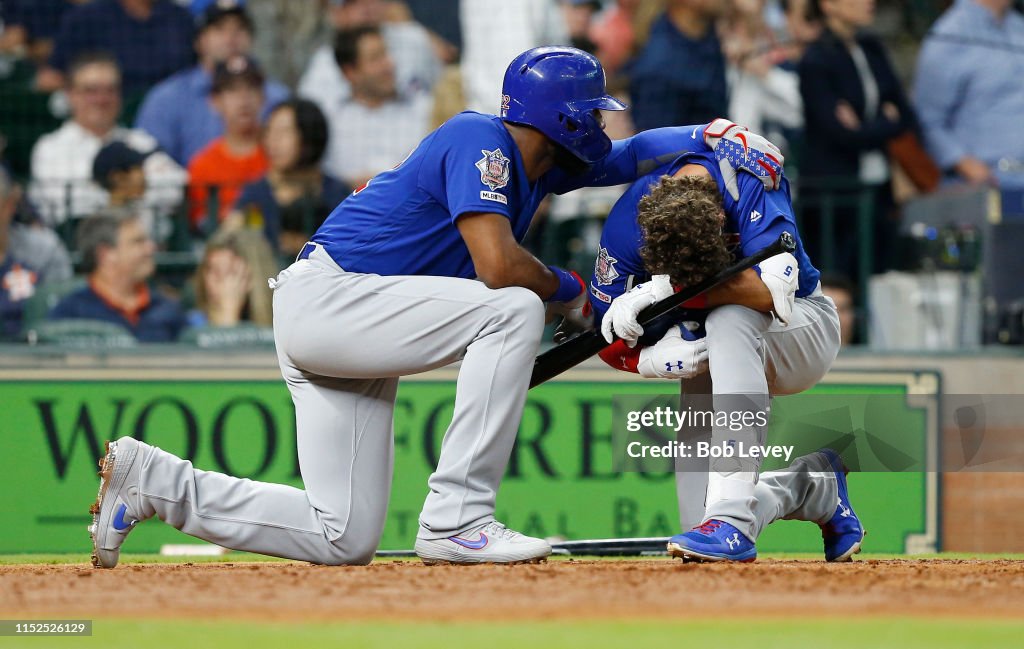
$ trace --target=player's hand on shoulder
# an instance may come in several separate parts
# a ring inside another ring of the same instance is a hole
[[[720,168],[727,191],[734,200],[739,200],[739,191],[736,173],[740,170],[753,174],[760,180],[768,191],[779,189],[783,175],[784,157],[780,149],[765,138],[724,118],[718,118],[710,123],[705,129],[705,142],[713,151]]]
[[[638,339],[645,331],[638,321],[638,315],[645,308],[673,294],[674,290],[667,275],[655,275],[651,281],[637,285],[627,292],[615,298],[612,302],[602,321],[601,332],[606,341],[611,344],[616,336],[625,341],[628,347],[635,347]]]
[[[562,320],[555,332],[553,340],[557,345],[580,333],[592,330],[594,325],[593,310],[589,300],[586,284],[576,272],[571,273],[580,282],[581,292],[573,299],[566,302],[553,302],[547,304],[547,318],[550,323],[556,316],[561,316]]]
[[[683,337],[681,327],[678,325],[670,327],[660,341],[654,345],[641,350],[637,367],[638,373],[647,378],[691,379],[709,370],[709,355],[706,339],[702,337],[694,340],[688,340]]]
[[[796,259],[791,253],[782,253],[759,263],[760,277],[771,294],[773,305],[773,312],[776,318],[784,325],[788,325],[795,303],[795,293],[798,287],[799,279],[799,267]]]

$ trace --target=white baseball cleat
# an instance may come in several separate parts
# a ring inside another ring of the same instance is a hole
[[[96,502],[89,508],[94,520],[88,529],[93,542],[92,565],[97,568],[114,568],[118,563],[120,547],[127,535],[139,521],[139,482],[143,460],[142,443],[128,437],[123,437],[115,442],[107,442],[104,457],[99,460],[100,484]]]
[[[501,563],[505,564],[522,563],[537,563],[545,560],[552,552],[550,544],[542,539],[526,536],[510,529],[498,521],[492,521],[447,538],[437,539],[416,538],[415,553],[428,565],[441,563],[462,564]]]

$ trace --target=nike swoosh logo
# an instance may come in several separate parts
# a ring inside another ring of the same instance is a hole
[[[133,519],[129,522],[124,519],[127,508],[127,504],[122,504],[117,511],[113,520],[112,525],[117,531],[123,531],[130,528],[135,525],[138,521]]]
[[[452,542],[468,549],[479,550],[484,548],[488,543],[488,538],[485,534],[480,533],[478,540],[472,541],[456,536],[448,537]]]

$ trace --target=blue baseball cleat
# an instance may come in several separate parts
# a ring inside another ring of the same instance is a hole
[[[667,546],[670,555],[681,558],[685,561],[724,561],[751,562],[756,560],[757,553],[754,543],[732,525],[723,521],[712,519],[689,531],[670,538]]]
[[[832,470],[835,474],[838,490],[838,503],[837,508],[831,519],[821,526],[826,562],[851,562],[853,555],[859,553],[866,533],[850,502],[847,481],[847,471],[838,453],[831,449],[823,449],[820,453],[826,457]]]

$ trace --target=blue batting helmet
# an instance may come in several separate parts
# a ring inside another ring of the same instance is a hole
[[[594,113],[595,109],[621,111],[626,109],[626,105],[606,93],[605,74],[599,61],[589,53],[571,47],[537,47],[520,54],[509,65],[504,77],[501,116],[507,122],[526,125],[534,128],[587,164],[593,164],[606,156],[611,148],[611,141],[603,131],[600,120]]]

